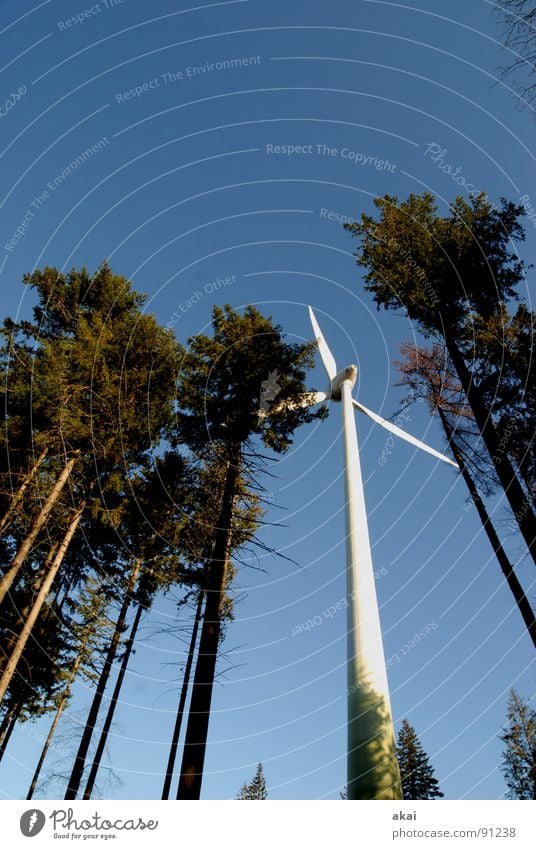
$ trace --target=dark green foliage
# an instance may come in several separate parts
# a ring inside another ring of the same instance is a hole
[[[291,443],[292,434],[296,427],[323,415],[323,411],[312,411],[305,407],[277,409],[265,416],[258,416],[263,403],[264,386],[271,380],[273,389],[270,400],[296,399],[304,393],[306,369],[313,366],[313,347],[284,343],[281,329],[252,306],[246,307],[243,317],[229,306],[213,309],[213,336],[199,335],[189,340],[182,359],[177,400],[182,411],[177,415],[177,428],[182,440],[194,450],[201,451],[208,446],[242,445],[255,435],[261,437],[265,444],[278,453],[285,451]]]
[[[255,774],[251,782],[243,784],[236,798],[239,800],[266,800],[268,796],[262,764],[259,763]]]
[[[366,268],[365,289],[373,294],[376,305],[391,310],[403,309],[425,335],[443,343],[498,480],[504,491],[525,542],[536,563],[536,517],[529,498],[534,486],[534,453],[530,443],[534,392],[526,388],[534,369],[530,360],[530,347],[534,324],[533,317],[521,306],[513,320],[508,316],[508,303],[517,297],[517,287],[524,278],[524,265],[515,251],[515,241],[524,240],[524,231],[519,221],[524,209],[502,198],[499,210],[482,194],[468,202],[461,197],[455,199],[447,216],[440,216],[432,194],[426,193],[421,196],[411,195],[403,202],[392,196],[375,199],[379,221],[363,213],[360,222],[344,226],[361,244],[356,256],[358,264]]]
[[[434,776],[434,771],[414,729],[407,720],[403,720],[397,739],[397,753],[402,783],[404,800],[427,800],[442,798],[444,794],[440,791],[438,782]]]
[[[57,606],[53,602],[45,606],[22,655],[15,675],[2,703],[2,707],[7,710],[14,705],[22,704],[20,720],[36,719],[53,708],[54,700],[62,690],[62,669],[69,661],[69,651],[70,637],[68,628],[58,614]],[[12,627],[17,624],[18,607],[13,606],[2,623],[0,634],[0,644],[4,644],[12,632]],[[17,606],[24,603],[22,594],[18,593],[15,598]]]
[[[507,713],[508,724],[499,737],[505,745],[502,758],[502,770],[508,789],[507,797],[512,799],[531,800],[536,800],[536,711],[512,688],[509,698]]]

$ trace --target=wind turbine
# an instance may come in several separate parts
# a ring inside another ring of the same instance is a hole
[[[312,393],[302,402],[311,405],[329,400],[341,402],[344,455],[346,510],[347,570],[347,650],[348,740],[347,785],[349,799],[402,799],[402,794],[392,718],[367,519],[354,408],[393,434],[456,468],[455,462],[373,412],[351,396],[357,375],[357,366],[353,364],[340,371],[321,331],[313,311],[309,305],[309,314],[320,356],[329,380],[328,393]]]

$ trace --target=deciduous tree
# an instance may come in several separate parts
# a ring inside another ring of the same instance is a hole
[[[286,406],[278,403],[283,400],[296,400],[305,394],[306,369],[312,365],[312,347],[285,343],[281,328],[250,305],[241,315],[228,306],[213,310],[213,336],[202,334],[190,339],[183,359],[178,394],[177,432],[180,439],[199,455],[211,454],[213,463],[219,461],[223,478],[221,502],[214,534],[212,552],[207,567],[206,601],[190,706],[178,794],[180,799],[198,799],[200,795],[218,647],[220,640],[223,604],[233,536],[238,531],[239,495],[243,503],[247,476],[252,470],[251,458],[259,455],[253,440],[258,439],[278,454],[289,447],[295,427],[324,414],[296,404]],[[271,381],[269,400],[266,394],[266,381]],[[259,415],[261,406],[268,407]]]

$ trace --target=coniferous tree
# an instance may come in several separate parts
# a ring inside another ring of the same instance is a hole
[[[248,783],[244,783],[236,797],[239,800],[266,800],[268,796],[262,764],[259,762],[253,779]]]
[[[109,602],[108,594],[102,591],[101,586],[94,578],[90,578],[82,589],[73,605],[74,610],[69,622],[69,629],[75,655],[71,663],[63,671],[64,689],[59,692],[54,704],[54,717],[44,742],[27,795],[27,800],[32,799],[37,787],[46,758],[52,745],[61,718],[71,699],[72,688],[76,677],[80,675],[89,685],[94,685],[99,678],[94,662],[99,656],[112,625],[105,612]]]
[[[199,626],[201,619],[204,594],[201,589],[198,592],[194,620],[184,672],[175,722],[172,734],[170,749],[164,780],[162,794],[162,800],[168,800],[170,791],[178,745],[186,703],[190,682],[190,677],[196,649]]]
[[[133,599],[142,561],[138,558],[134,560],[122,604],[119,613],[114,631],[107,650],[105,659],[82,735],[65,796],[66,800],[75,799],[81,783],[86,761],[87,755],[105,690],[119,646],[120,640],[125,628],[128,611]]]
[[[536,416],[536,366],[534,354],[534,341],[536,334],[536,313],[531,311],[522,302],[511,316],[506,308],[497,311],[497,315],[484,320],[475,321],[474,332],[480,355],[478,367],[473,371],[486,404],[492,412],[502,448],[506,446],[521,478],[524,482],[531,502],[536,504],[536,461],[534,420]]]
[[[33,322],[4,322],[1,364],[3,401],[0,467],[0,500],[3,510],[3,535],[0,545],[0,588],[11,597],[4,599],[3,616],[13,623],[5,645],[7,666],[3,686],[18,668],[23,676],[26,665],[24,644],[42,629],[38,617],[50,590],[57,594],[62,585],[74,591],[96,564],[120,585],[129,561],[121,553],[123,504],[132,480],[150,460],[151,454],[171,420],[177,363],[177,346],[169,331],[160,328],[152,316],[143,313],[144,297],[134,292],[128,281],[115,275],[104,264],[92,278],[85,269],[64,275],[50,267],[27,276],[24,282],[36,291],[38,301]],[[80,533],[74,538],[73,520],[80,522]],[[50,674],[54,676],[54,652],[50,652]],[[21,692],[21,674],[17,674],[16,692]],[[34,666],[32,670],[32,692],[36,693]],[[25,689],[32,705],[36,706],[36,699]],[[6,706],[14,705],[10,692]]]
[[[400,384],[410,388],[409,401],[426,400],[432,415],[437,414],[480,519],[534,646],[536,647],[536,618],[529,601],[517,576],[485,506],[484,496],[494,492],[498,484],[487,454],[482,448],[471,411],[451,366],[444,347],[436,344],[430,349],[407,343],[400,347],[405,360],[396,363],[401,376]]]
[[[507,713],[508,725],[499,736],[505,747],[502,758],[502,770],[508,789],[508,797],[512,799],[536,800],[536,711],[512,688],[509,696]]]
[[[142,612],[149,608],[156,592],[166,589],[175,584],[192,585],[198,581],[198,571],[187,567],[184,563],[187,559],[181,543],[181,531],[190,522],[196,503],[198,477],[193,468],[176,452],[167,452],[161,457],[155,458],[154,468],[141,470],[129,483],[130,494],[121,493],[119,499],[106,501],[107,515],[113,527],[120,531],[122,544],[127,550],[138,554],[124,594],[116,626],[88,716],[69,783],[66,798],[75,798],[83,778],[87,757],[113,664],[118,653],[130,604],[137,601],[137,609],[129,638],[126,643],[121,667],[90,769],[83,798],[90,798],[113,719]]]
[[[490,362],[482,334],[474,331],[503,321],[507,302],[517,297],[517,287],[524,278],[524,264],[512,247],[513,241],[524,239],[524,231],[519,221],[523,208],[503,199],[501,208],[495,209],[483,193],[469,202],[458,196],[450,206],[450,215],[443,217],[437,214],[437,207],[432,194],[426,193],[421,196],[412,195],[404,202],[387,195],[374,201],[380,213],[379,221],[364,213],[359,222],[343,225],[361,243],[356,262],[367,269],[364,279],[366,290],[372,292],[377,305],[390,310],[404,310],[424,334],[443,342],[466,398],[498,479],[508,500],[516,522],[535,563],[536,561],[536,518],[530,499],[520,478],[520,461],[513,441],[501,434],[491,405],[490,382],[496,384],[501,374],[500,363]]]
[[[91,798],[95,783],[102,759],[124,679],[144,609],[143,605],[139,601],[128,638],[125,644],[122,662],[118,677],[115,684],[102,729],[99,738],[95,754],[93,758],[86,785],[82,798],[86,800]]]
[[[183,358],[177,396],[180,409],[177,415],[177,434],[198,456],[211,457],[212,462],[220,461],[223,482],[221,504],[214,532],[211,554],[207,567],[206,601],[190,706],[178,792],[179,799],[198,799],[200,795],[218,647],[220,642],[223,605],[233,537],[237,532],[238,501],[247,487],[247,473],[254,478],[259,475],[259,467],[252,473],[255,458],[260,458],[254,444],[255,437],[277,453],[284,452],[290,444],[295,428],[322,415],[296,403],[285,405],[286,400],[294,402],[305,395],[305,370],[312,365],[312,346],[290,345],[284,342],[281,329],[249,305],[241,316],[229,306],[213,310],[213,336],[202,334],[191,339]],[[275,383],[270,390],[270,401],[277,399],[277,403],[261,411],[264,387],[275,375]]]
[[[403,791],[404,800],[429,800],[442,798],[444,794],[440,791],[438,782],[434,775],[434,771],[414,729],[407,720],[403,720],[397,741],[397,752]]]

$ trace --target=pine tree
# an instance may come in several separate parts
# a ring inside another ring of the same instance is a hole
[[[268,796],[265,779],[263,771],[262,763],[259,763],[255,774],[251,782],[243,784],[236,798],[239,800],[266,800]]]
[[[455,459],[469,491],[472,500],[508,585],[533,643],[536,648],[536,618],[534,612],[504,548],[485,505],[483,496],[493,493],[499,485],[486,452],[482,448],[469,405],[454,374],[447,354],[443,346],[435,344],[429,349],[408,342],[400,347],[405,361],[395,363],[402,376],[400,384],[409,387],[410,393],[407,402],[426,399],[431,414],[438,416]]]
[[[37,787],[45,760],[52,745],[61,718],[71,699],[72,689],[76,677],[80,676],[87,684],[94,685],[99,677],[94,665],[95,656],[100,655],[108,634],[113,625],[105,614],[109,602],[108,593],[104,592],[98,582],[90,578],[84,587],[79,591],[69,623],[70,638],[73,642],[73,648],[76,652],[70,664],[62,670],[64,688],[56,697],[54,708],[54,716],[38,760],[26,799],[31,800]]]
[[[513,441],[502,433],[493,408],[494,387],[501,378],[501,364],[491,360],[481,333],[474,329],[503,325],[507,302],[517,298],[517,287],[524,278],[524,264],[513,247],[515,241],[524,240],[524,230],[519,221],[524,209],[502,198],[501,208],[495,208],[483,193],[468,203],[461,195],[452,202],[449,215],[440,217],[434,197],[426,192],[422,196],[412,195],[404,202],[387,195],[374,201],[380,215],[379,221],[364,213],[359,222],[344,225],[361,244],[356,255],[357,263],[367,269],[364,279],[365,290],[372,292],[377,306],[396,311],[403,309],[424,335],[444,344],[513,515],[536,564],[536,516],[521,479],[521,459]]]
[[[397,738],[397,751],[403,790],[403,796],[405,800],[429,800],[443,797],[444,794],[440,791],[438,782],[434,776],[434,771],[415,731],[405,718]]]
[[[533,112],[536,98],[536,7],[533,0],[497,0],[494,9],[502,29],[503,45],[507,52],[507,65],[502,68],[501,80],[510,83],[517,96],[517,104],[527,108]]]
[[[499,736],[506,747],[502,757],[502,770],[508,789],[508,797],[512,799],[531,800],[536,800],[536,711],[512,688],[509,699],[507,713],[508,725]]]
[[[1,616],[14,622],[10,632],[0,630],[2,653],[9,659],[2,687],[10,686],[4,707],[9,708],[20,695],[25,676],[42,668],[47,697],[55,682],[54,652],[49,652],[51,663],[29,665],[26,661],[43,615],[40,611],[50,590],[57,594],[62,586],[74,593],[98,563],[98,577],[119,587],[130,564],[124,553],[124,507],[136,476],[140,479],[151,467],[155,448],[172,420],[178,346],[170,333],[142,310],[146,298],[133,290],[129,282],[103,265],[93,277],[84,269],[63,274],[50,267],[27,276],[23,280],[38,296],[32,322],[4,320],[0,353],[1,394],[0,477],[0,509],[3,535],[0,541],[0,590],[5,596]],[[37,708],[28,688],[22,688],[30,701],[22,715]],[[139,535],[144,529],[144,516],[138,517]],[[74,537],[73,521],[80,521],[79,533]],[[57,558],[51,557],[55,544],[60,546]],[[14,607],[15,594],[24,604]]]
[[[247,306],[242,316],[227,305],[222,309],[216,306],[213,311],[213,336],[201,334],[191,339],[183,358],[177,397],[180,408],[176,416],[178,438],[199,456],[219,462],[223,481],[221,500],[207,568],[206,601],[191,699],[178,792],[179,799],[196,799],[200,796],[218,648],[220,643],[223,607],[231,552],[236,541],[237,517],[243,526],[245,492],[256,486],[262,460],[255,446],[255,437],[277,453],[284,453],[291,444],[294,429],[325,414],[322,410],[314,412],[294,401],[304,396],[306,371],[312,364],[313,347],[285,343],[281,329],[252,306]],[[278,402],[271,406],[266,402],[274,400]]]

